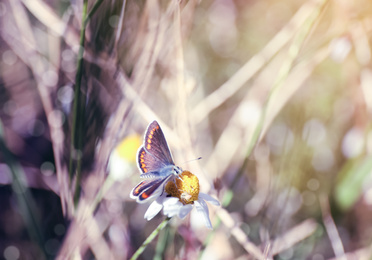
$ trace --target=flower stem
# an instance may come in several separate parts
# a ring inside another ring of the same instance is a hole
[[[138,258],[143,252],[146,248],[148,244],[152,242],[152,241],[167,224],[171,218],[166,218],[165,220],[161,222],[158,226],[148,237],[143,243],[137,250],[130,259],[130,260],[134,260]]]
[[[166,249],[169,241],[173,241],[170,239],[169,240],[170,234],[169,234],[170,232],[169,227],[166,227],[162,233],[159,236],[157,243],[153,260],[159,260],[163,259],[163,256],[164,252]]]

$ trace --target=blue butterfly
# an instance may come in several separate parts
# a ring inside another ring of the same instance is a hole
[[[164,135],[157,121],[153,121],[147,128],[144,138],[144,144],[139,149],[137,153],[137,160],[138,166],[141,172],[140,178],[148,178],[142,181],[132,189],[130,196],[138,202],[143,203],[162,194],[166,183],[171,180],[171,178],[178,175],[184,171],[181,168],[175,165],[169,148]]]

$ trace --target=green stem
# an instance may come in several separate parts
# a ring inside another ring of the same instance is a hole
[[[168,243],[169,239],[169,227],[166,227],[162,233],[159,236],[157,244],[155,251],[154,260],[159,260],[163,259],[163,255]]]
[[[85,34],[87,25],[89,21],[92,16],[97,10],[103,1],[104,0],[97,0],[92,9],[88,14],[88,0],[84,0],[83,6],[82,21],[82,27],[80,35],[80,44],[77,61],[77,70],[75,80],[74,100],[73,107],[73,113],[71,135],[70,155],[69,166],[69,172],[70,182],[73,178],[73,173],[76,172],[76,180],[75,184],[74,201],[76,207],[80,196],[81,169],[82,159],[82,152],[84,141],[83,142],[84,124],[84,120],[86,97],[86,93],[83,93],[81,85],[83,70],[83,58],[84,54]],[[74,157],[76,157],[76,165],[74,168]]]
[[[89,21],[92,16],[96,11],[103,1],[104,0],[97,0],[93,7],[92,8],[84,22],[84,26],[85,28],[88,21]]]
[[[152,242],[152,241],[167,224],[170,220],[172,218],[167,218],[162,222],[161,222],[157,228],[153,231],[143,243],[137,250],[130,259],[130,260],[134,260],[138,258],[143,252],[146,248],[148,244]]]
[[[85,103],[82,103],[83,99],[82,96],[86,96],[82,93],[81,88],[82,72],[85,38],[86,24],[85,20],[86,20],[88,1],[84,0],[83,8],[82,21],[83,19],[82,29],[80,35],[80,44],[77,61],[78,61],[77,67],[77,71],[75,79],[74,101],[73,106],[73,113],[71,135],[70,155],[69,168],[69,176],[71,181],[73,177],[74,167],[74,157],[76,157],[76,184],[74,197],[75,207],[77,204],[78,199],[80,192],[80,180],[81,162],[82,156],[81,151],[82,141],[82,137],[80,134],[82,130],[83,125],[82,124],[84,117],[84,111]]]

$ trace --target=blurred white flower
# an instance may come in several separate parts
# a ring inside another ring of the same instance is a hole
[[[163,208],[163,214],[169,217],[177,216],[183,220],[191,211],[195,207],[197,211],[203,219],[207,228],[212,229],[212,225],[210,220],[208,207],[206,201],[214,205],[218,206],[221,204],[215,199],[207,194],[199,192],[199,182],[197,177],[190,172],[184,171],[180,176],[173,181],[168,182],[162,195],[157,198],[149,207],[144,215],[145,219],[150,220],[158,214]]]
[[[137,135],[130,135],[122,140],[118,145],[112,152],[110,156],[109,163],[109,173],[111,177],[115,180],[121,180],[129,176],[132,172],[135,164],[136,156],[136,152],[140,143],[140,137]]]

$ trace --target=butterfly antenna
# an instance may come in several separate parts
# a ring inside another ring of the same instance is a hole
[[[198,157],[198,158],[186,161],[181,164],[182,165],[183,165],[190,162],[195,161],[201,160],[202,158],[203,157]]]
[[[202,158],[203,157],[198,157],[198,158],[186,161],[181,164],[183,164],[194,161],[201,160]]]

